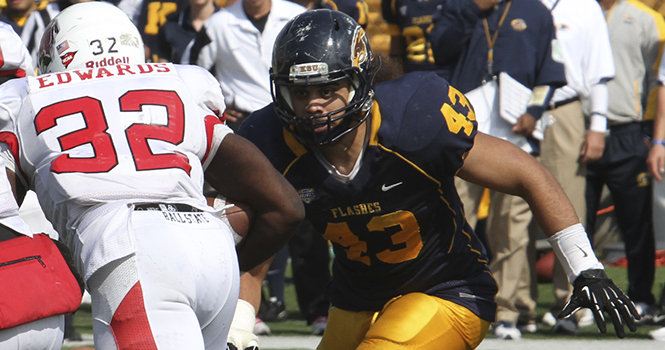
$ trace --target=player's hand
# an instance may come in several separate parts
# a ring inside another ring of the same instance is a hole
[[[649,171],[650,175],[659,182],[662,182],[662,178],[661,174],[665,172],[665,146],[657,144],[652,146],[651,145],[647,160],[647,164]]]
[[[231,327],[228,334],[227,343],[227,350],[259,350],[258,337],[254,333],[243,330],[237,328]]]
[[[605,135],[599,132],[589,131],[586,135],[585,141],[584,141],[580,155],[580,163],[587,163],[596,161],[601,158],[604,151],[605,143]]]
[[[574,281],[574,289],[571,298],[557,318],[567,318],[582,308],[590,308],[593,313],[597,326],[601,333],[606,333],[606,328],[604,312],[610,315],[616,333],[619,338],[624,338],[625,334],[623,325],[626,324],[631,332],[636,332],[636,327],[635,320],[639,320],[640,317],[633,303],[607,276],[603,269],[589,269],[582,272]]]
[[[534,130],[536,126],[536,119],[532,115],[528,113],[524,113],[517,121],[515,125],[513,126],[512,131],[516,133],[527,137],[532,136]]]
[[[228,121],[231,122],[236,122],[241,119],[249,115],[245,112],[238,109],[234,106],[227,106],[225,113]]]

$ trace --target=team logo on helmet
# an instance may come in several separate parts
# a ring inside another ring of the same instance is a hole
[[[368,59],[368,51],[366,43],[366,35],[364,30],[359,27],[355,34],[354,39],[354,43],[352,49],[352,60],[353,66],[359,68],[362,72],[363,68],[361,64],[365,63]]]
[[[66,69],[73,60],[77,52],[77,51],[73,52],[69,52],[64,55],[60,57],[63,65]]]
[[[125,46],[129,46],[137,48],[140,47],[139,40],[137,37],[131,34],[127,33],[122,33],[120,36],[120,44]]]
[[[47,67],[52,62],[54,55],[52,51],[53,49],[53,44],[55,36],[59,33],[59,27],[57,22],[52,22],[52,24],[48,26],[43,34],[40,44],[39,52],[40,52],[38,64],[42,67]]]

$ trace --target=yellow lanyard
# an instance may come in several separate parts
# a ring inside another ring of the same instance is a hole
[[[506,17],[509,9],[513,1],[508,0],[506,6],[498,24],[497,28],[491,36],[488,24],[487,17],[483,17],[483,21],[488,47],[488,57],[487,61],[488,73],[491,77],[493,74],[493,48],[498,36],[499,30],[503,24]]]

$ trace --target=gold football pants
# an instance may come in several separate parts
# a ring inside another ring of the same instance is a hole
[[[411,293],[392,299],[386,304],[381,312],[371,312],[367,311],[355,312],[333,308],[329,313],[328,324],[320,344],[316,350],[363,350],[374,349],[389,350],[393,349],[434,350],[463,350],[476,348],[484,338],[491,323],[483,320],[464,307],[449,301],[421,293]]]

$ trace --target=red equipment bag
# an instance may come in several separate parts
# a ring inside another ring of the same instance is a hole
[[[33,238],[22,236],[0,242],[0,329],[10,328],[40,319],[56,315],[71,313],[77,310],[81,303],[83,291],[75,273],[68,264],[58,246],[46,234],[34,234]]]

